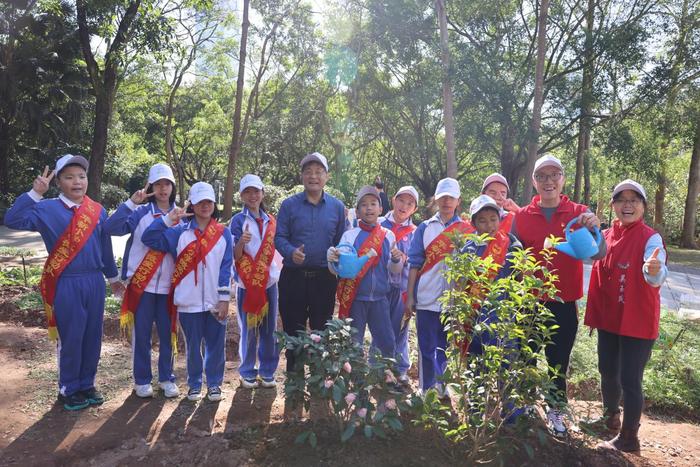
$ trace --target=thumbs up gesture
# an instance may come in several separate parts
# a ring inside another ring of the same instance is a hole
[[[651,276],[656,276],[661,269],[662,262],[658,259],[658,255],[660,251],[660,247],[656,247],[651,256],[645,261],[644,266],[644,270]]]
[[[303,244],[298,247],[298,248],[294,250],[293,254],[292,259],[295,264],[301,265],[304,263],[305,257],[304,249],[304,245]]]
[[[403,253],[397,248],[396,243],[395,241],[394,243],[392,243],[390,252],[392,261],[397,262],[399,262],[403,256]]]
[[[245,224],[245,227],[242,235],[240,239],[240,242],[244,245],[248,244],[251,240],[252,239],[252,235],[250,231],[249,230],[248,224]]]

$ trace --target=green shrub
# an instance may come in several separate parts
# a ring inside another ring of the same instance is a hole
[[[25,269],[22,267],[12,267],[0,269],[0,285],[13,285],[34,286],[38,285],[41,278],[43,267],[39,266],[30,265],[26,267],[26,277],[25,274]],[[25,281],[25,276],[26,278],[26,284]]]
[[[295,337],[279,333],[282,348],[292,351],[295,357],[295,370],[286,373],[285,394],[286,401],[293,407],[303,406],[306,410],[310,409],[312,401],[330,404],[341,442],[347,442],[357,431],[369,438],[376,436],[384,438],[387,431],[401,430],[400,413],[411,405],[404,394],[391,394],[390,389],[396,382],[396,376],[393,370],[394,361],[376,355],[372,363],[368,363],[362,346],[351,338],[356,331],[350,324],[351,320],[334,319],[328,322],[322,331],[302,331]],[[309,442],[312,446],[316,446],[317,436],[311,429],[301,434],[296,441],[300,443]]]

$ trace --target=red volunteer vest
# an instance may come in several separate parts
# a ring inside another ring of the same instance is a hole
[[[550,235],[564,239],[564,228],[570,220],[587,211],[587,206],[572,202],[566,195],[560,195],[560,203],[553,215],[551,221],[547,221],[539,206],[540,196],[536,195],[529,204],[518,211],[515,215],[516,235],[520,240],[524,248],[531,248],[537,261],[543,261],[541,253],[545,239]],[[558,280],[554,283],[559,290],[559,297],[565,302],[575,301],[583,296],[583,264],[581,260],[577,260],[559,251],[554,257],[551,265],[546,265],[552,272],[558,275]]]
[[[620,335],[645,339],[657,339],[659,332],[660,300],[660,287],[653,287],[645,281],[642,270],[644,259],[644,249],[648,239],[656,233],[652,228],[640,221],[625,227],[616,219],[611,228],[604,232],[607,245],[607,253],[605,258],[594,262],[591,275],[584,323],[588,326]]]

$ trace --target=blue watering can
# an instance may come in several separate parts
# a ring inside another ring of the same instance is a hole
[[[598,252],[602,241],[602,237],[599,228],[594,229],[595,238],[587,228],[583,227],[571,232],[570,230],[572,226],[578,219],[574,217],[566,226],[564,230],[566,242],[557,244],[554,248],[576,259],[587,259],[593,256]]]
[[[346,243],[341,243],[336,247],[339,251],[339,260],[333,264],[340,278],[349,279],[354,279],[359,273],[365,264],[371,257],[376,256],[376,252],[372,249],[365,255],[358,257],[357,250],[352,244]]]

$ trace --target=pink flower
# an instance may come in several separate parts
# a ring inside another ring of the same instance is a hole
[[[314,343],[318,343],[320,342],[322,338],[317,334],[312,334],[311,333],[310,338]]]
[[[396,401],[394,399],[390,399],[386,401],[384,405],[385,405],[386,409],[391,410],[395,410],[397,407]]]
[[[348,406],[350,406],[356,399],[356,394],[354,393],[348,393],[345,397],[344,399]]]
[[[343,366],[343,370],[348,373],[351,373],[352,369],[352,367],[349,362],[345,362]]]
[[[334,384],[334,382],[330,379],[326,379],[324,383],[324,385],[326,389],[330,389]]]
[[[356,412],[359,417],[364,419],[366,417],[367,413],[367,409],[365,408],[361,408],[356,411],[358,412]]]

